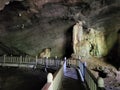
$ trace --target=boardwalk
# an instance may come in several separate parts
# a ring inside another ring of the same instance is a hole
[[[3,57],[0,57],[0,66],[3,67],[29,67],[35,69],[40,68],[38,69],[43,68],[44,68],[44,69],[47,73],[47,69],[50,68],[54,68],[55,70],[59,70],[55,73],[54,78],[52,74],[48,74],[48,77],[47,82],[42,89],[43,90],[59,90],[57,89],[62,90],[87,90],[86,87],[85,83],[82,82],[86,81],[87,85],[87,87],[91,90],[98,90],[98,88],[101,88],[102,90],[103,86],[101,87],[98,84],[96,79],[89,70],[86,66],[86,65],[85,61],[84,63],[82,62],[78,59],[73,60],[71,59],[66,60],[66,57],[64,60],[58,59],[54,58],[56,59],[47,58],[43,59],[38,59],[36,55],[36,58],[28,57],[29,56],[23,57],[22,56],[18,57],[8,56],[4,55]],[[72,66],[70,67],[66,67],[66,65],[68,66]],[[77,72],[76,70],[75,66],[76,68],[77,66]],[[61,84],[62,86],[60,89]],[[81,78],[81,79],[79,78],[80,76]]]
[[[61,90],[87,90],[85,87],[84,83],[81,81],[80,80],[80,79],[77,75],[77,70],[76,72],[75,68],[71,67],[70,68],[66,68],[66,72],[64,74],[64,79],[62,83],[62,87]]]
[[[37,58],[37,55],[35,59],[35,57],[25,56],[24,57],[22,56],[19,57],[15,56],[9,56],[3,55],[5,56],[0,57],[0,66],[9,67],[20,67],[35,68],[53,68],[58,69],[61,65],[61,60],[53,58],[48,58],[50,59],[46,58]]]

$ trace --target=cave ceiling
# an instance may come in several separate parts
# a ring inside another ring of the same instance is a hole
[[[0,0],[0,10],[3,10],[5,6],[9,4],[10,2],[17,1],[22,1],[29,5],[31,9],[38,8],[36,9],[40,9],[43,5],[47,3],[58,2],[70,3],[74,3],[84,1],[91,1],[89,0]]]

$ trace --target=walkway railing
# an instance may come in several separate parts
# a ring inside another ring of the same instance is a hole
[[[87,65],[85,61],[84,63],[82,62],[78,59],[76,62],[79,63],[77,65],[79,73],[81,77],[81,80],[86,83],[89,89],[90,90],[105,90],[104,85],[104,81],[101,77],[97,79],[95,77],[87,67]],[[99,81],[99,79],[100,79],[100,80]]]
[[[35,63],[35,59],[31,57],[27,56],[24,57],[22,56],[17,57],[19,56],[11,56],[13,55],[9,56],[3,55],[5,56],[0,57],[0,66],[5,66],[18,67],[35,67],[33,66],[37,63]]]
[[[62,82],[64,71],[66,67],[66,61],[64,61],[60,69],[59,69],[53,76],[50,72],[47,77],[47,82],[42,89],[43,90],[59,90],[62,84]]]
[[[53,67],[51,66],[55,67],[59,67],[61,64],[61,60],[59,59],[48,58],[50,59],[46,58],[42,59],[44,58],[36,58],[36,64],[46,66],[48,68],[49,67]]]
[[[24,56],[25,57],[21,56],[11,56],[13,55],[9,56],[3,55],[5,56],[1,56],[0,59],[0,66],[9,66],[13,67],[11,66],[16,67],[31,67],[32,68],[37,66],[49,68],[47,67],[55,67],[59,68],[60,64],[61,64],[61,60],[59,60],[56,58],[37,58],[37,55],[36,57]]]
[[[77,69],[81,78],[82,81],[85,82],[90,90],[98,90],[102,88],[102,90],[104,90],[104,82],[102,78],[101,79],[100,77],[101,81],[98,79],[96,79],[89,69],[88,70],[86,62],[81,62],[81,60],[79,59],[67,59],[67,66],[75,66],[73,67],[77,66]]]
[[[17,57],[13,56],[9,56],[3,55],[5,56],[0,57],[0,66],[13,66],[17,67],[15,66],[22,67],[34,67],[38,65],[42,65],[47,68],[50,66],[50,67],[55,66],[53,67],[58,67],[60,66],[62,67],[57,71],[59,72],[57,72],[52,76],[51,74],[50,77],[51,77],[49,81],[49,78],[48,81],[45,85],[42,90],[56,90],[60,87],[62,80],[64,71],[66,67],[66,65],[68,66],[72,66],[77,67],[77,69],[83,82],[86,82],[87,85],[90,90],[98,90],[102,88],[102,90],[104,90],[104,82],[102,78],[98,78],[100,79],[98,81],[89,70],[86,65],[86,63],[81,62],[80,59],[75,59],[77,60],[73,59],[74,60],[69,59],[65,60],[67,59],[65,57],[64,64],[63,61],[56,59],[49,59],[51,58],[47,59],[49,58],[41,59],[37,58],[37,55],[35,59],[35,57],[28,57],[30,56],[22,57],[23,56]],[[63,63],[62,66],[61,66],[61,62],[62,64]]]

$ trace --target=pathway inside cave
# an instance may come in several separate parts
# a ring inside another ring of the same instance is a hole
[[[64,78],[62,83],[62,87],[61,90],[87,90],[84,83],[81,81],[77,74],[77,72],[75,68],[73,67],[67,67],[65,72],[64,73]]]

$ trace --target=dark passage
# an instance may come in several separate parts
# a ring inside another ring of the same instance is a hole
[[[66,38],[65,51],[65,55],[63,56],[68,58],[71,57],[72,52],[73,54],[73,50],[72,46],[73,48],[72,43],[72,34],[73,26],[71,26],[67,31],[65,34]]]

